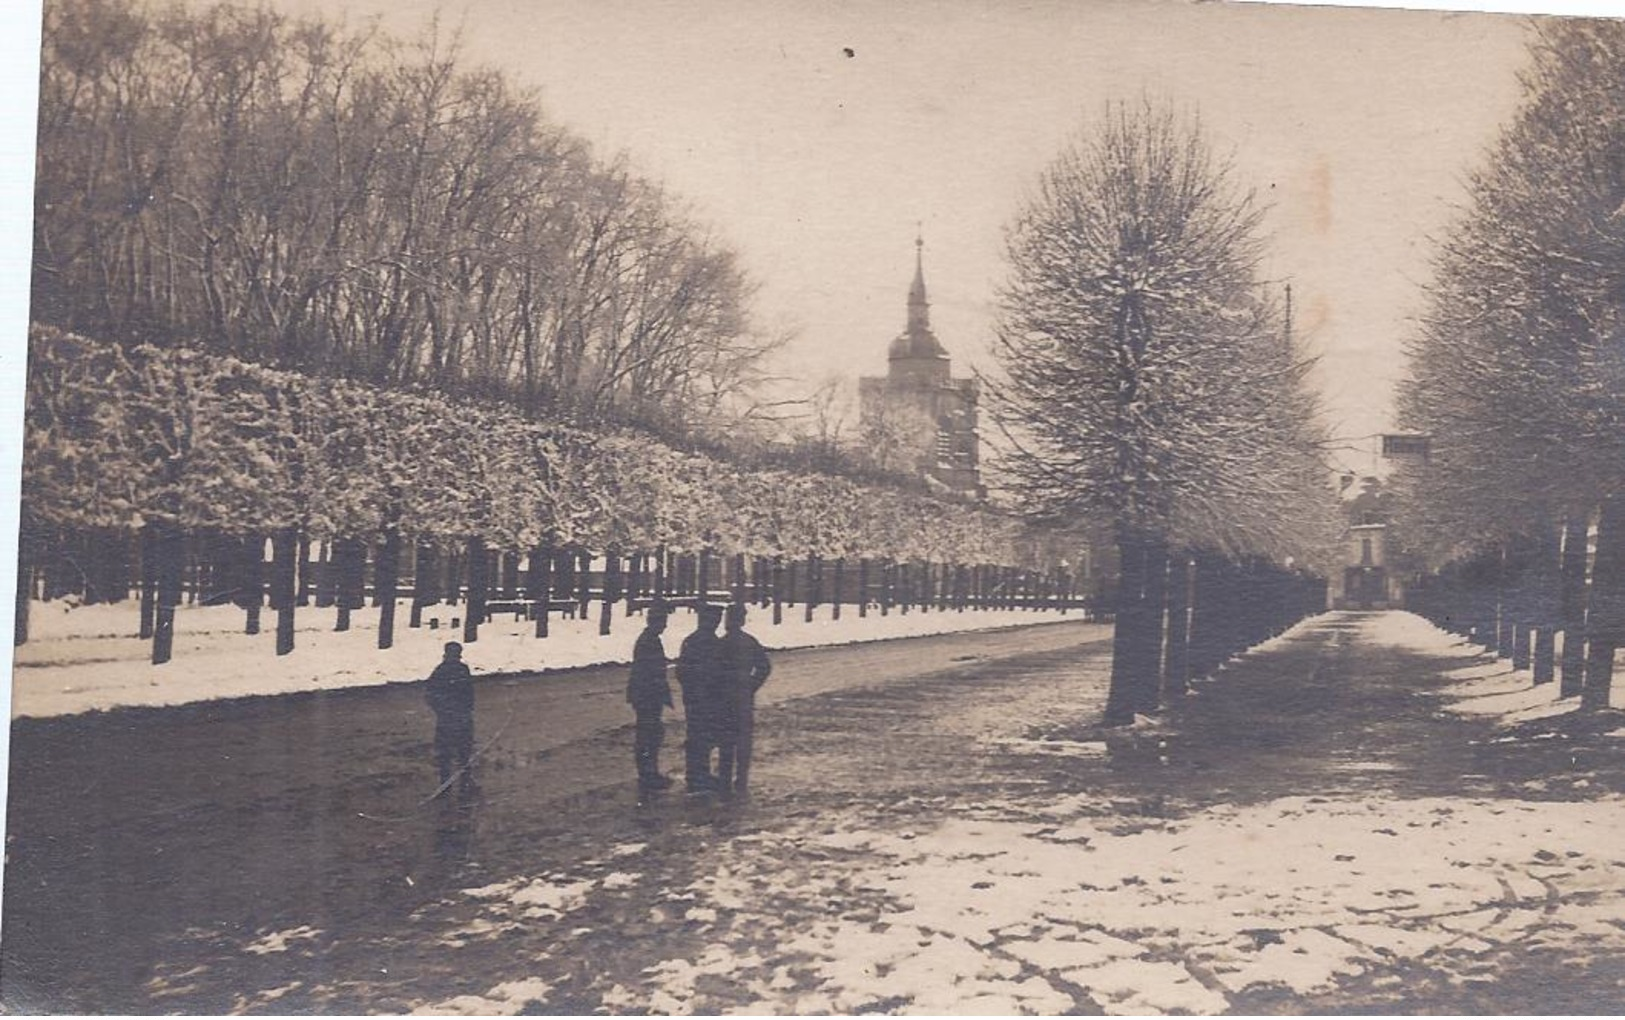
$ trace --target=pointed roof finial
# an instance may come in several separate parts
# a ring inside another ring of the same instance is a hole
[[[910,290],[909,301],[910,314],[909,321],[911,329],[918,327],[928,328],[928,304],[923,276],[923,227],[919,226],[917,221],[916,254],[916,274]]]

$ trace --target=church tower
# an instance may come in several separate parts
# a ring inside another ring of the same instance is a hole
[[[860,401],[864,434],[898,444],[901,459],[915,472],[946,490],[979,498],[986,494],[979,478],[978,408],[979,390],[975,379],[951,377],[950,357],[931,329],[927,294],[923,271],[923,238],[916,237],[916,272],[908,294],[906,329],[889,343],[887,376],[860,378]]]

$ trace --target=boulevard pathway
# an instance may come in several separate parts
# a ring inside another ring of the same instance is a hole
[[[580,771],[609,766],[611,741],[578,741],[505,764],[487,802],[430,819],[378,820],[377,865],[322,878],[323,897],[269,898],[259,912],[236,900],[167,914],[69,1001],[84,1007],[200,1011],[1166,1013],[1189,1012],[1612,1012],[1625,983],[1625,820],[1619,714],[1556,716],[1510,728],[1456,711],[1473,696],[1472,679],[1502,668],[1463,645],[1449,646],[1415,616],[1326,613],[1234,663],[1155,723],[1109,734],[1097,730],[1110,649],[1082,628],[1072,644],[955,651],[942,662],[771,706],[759,716],[758,796],[748,805],[701,805],[670,797],[642,806],[608,783],[560,796],[536,780],[571,770],[530,765],[568,757]],[[271,868],[249,850],[263,834],[248,803],[207,817],[242,843],[241,868]],[[35,920],[53,932],[175,893],[169,888],[123,893],[105,880],[103,913]],[[330,846],[334,816],[270,798],[280,819],[308,817],[305,846]],[[359,768],[341,790],[313,778],[308,801],[359,805]],[[6,1004],[26,1007],[17,971],[7,956]],[[21,943],[8,888],[7,953]]]
[[[171,941],[193,929],[219,942],[302,925],[391,924],[453,880],[439,865],[448,848],[476,833],[482,846],[515,840],[511,859],[493,851],[490,868],[521,868],[536,859],[526,841],[549,831],[575,843],[591,810],[635,811],[629,708],[624,700],[626,666],[478,681],[476,730],[485,795],[475,816],[456,815],[454,831],[446,833],[440,803],[422,804],[435,782],[431,754],[433,722],[420,685],[357,688],[17,721],[12,732],[3,934],[0,938],[0,999],[13,1008],[31,1002],[94,1012],[148,1009],[147,979]],[[1069,622],[775,653],[775,673],[759,699],[765,707],[844,689],[929,677],[973,685],[984,663],[1097,645],[1110,637],[1109,625]],[[681,769],[681,713],[668,725],[665,766]],[[679,614],[666,637],[674,656],[692,618]]]

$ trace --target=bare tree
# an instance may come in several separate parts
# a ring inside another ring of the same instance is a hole
[[[151,14],[136,0],[53,0],[46,24],[39,159],[35,306],[40,320],[116,339],[197,346],[279,366],[400,386],[422,385],[515,402],[531,411],[638,420],[671,428],[691,419],[710,424],[740,408],[777,341],[750,321],[754,287],[733,252],[622,159],[596,159],[580,139],[547,119],[535,95],[514,89],[500,73],[465,67],[457,37],[434,26],[409,41],[231,3]]]

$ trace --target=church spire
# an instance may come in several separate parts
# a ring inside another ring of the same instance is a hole
[[[923,235],[916,234],[916,273],[909,291],[907,325],[904,331],[892,341],[888,353],[889,360],[925,359],[941,363],[939,369],[944,374],[947,370],[948,354],[933,334],[929,319],[929,307],[923,273]]]
[[[907,329],[910,333],[930,330],[929,317],[929,307],[923,275],[923,228],[917,228],[916,247],[916,273],[909,293]]]

